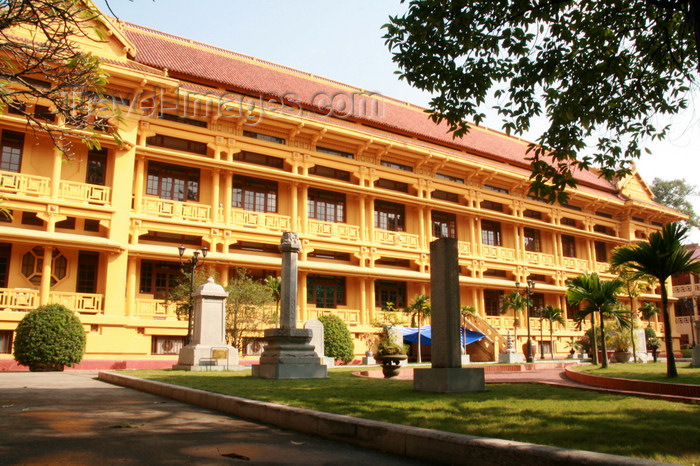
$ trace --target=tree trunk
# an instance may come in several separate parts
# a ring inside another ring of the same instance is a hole
[[[601,309],[600,313],[601,323],[600,321],[601,335],[602,357],[602,368],[608,368],[608,364],[607,349],[605,334],[604,321],[603,311]]]
[[[553,346],[553,323],[554,322],[550,321],[550,352],[552,361],[554,359]]]
[[[665,345],[667,357],[667,377],[674,378],[678,376],[675,361],[675,356],[673,352],[673,344],[669,311],[668,306],[668,296],[666,286],[666,280],[662,281],[660,280],[661,285],[662,307],[663,311],[664,329]]]
[[[635,363],[637,362],[636,347],[634,329],[635,329],[634,325],[635,315],[635,301],[631,293],[629,293],[630,303],[631,329],[630,329],[632,345],[633,359]],[[629,291],[629,284],[628,289]]]
[[[593,330],[592,341],[593,349],[592,362],[595,366],[599,363],[598,358],[598,350],[596,334],[595,313],[591,313],[591,327]]]
[[[417,354],[417,363],[422,363],[421,350],[421,318],[419,314],[418,316],[418,333]]]

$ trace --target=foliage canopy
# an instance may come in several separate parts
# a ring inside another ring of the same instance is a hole
[[[698,187],[690,184],[684,179],[665,180],[658,178],[654,178],[650,187],[655,196],[655,201],[666,206],[676,209],[689,217],[688,220],[684,221],[685,225],[689,227],[700,228],[700,219],[694,210],[690,198],[699,196]]]
[[[700,8],[694,0],[664,1],[631,0],[623,2],[599,0],[526,0],[411,0],[407,12],[402,16],[390,17],[384,38],[400,70],[399,75],[413,86],[435,94],[430,103],[431,118],[436,122],[446,122],[457,138],[470,129],[469,119],[479,126],[485,119],[483,104],[496,100],[495,108],[503,120],[502,127],[509,134],[519,135],[529,130],[534,119],[544,117],[549,125],[530,147],[531,192],[551,202],[568,200],[565,189],[576,185],[576,170],[598,167],[603,177],[624,176],[630,172],[629,162],[640,156],[645,140],[665,137],[669,127],[655,127],[654,116],[673,115],[686,106],[688,88],[696,82],[700,63]],[[591,155],[581,153],[589,145],[596,146]]]
[[[324,327],[324,354],[329,357],[349,363],[354,357],[354,344],[348,328],[344,321],[339,317],[335,315],[325,315],[318,318]]]
[[[72,366],[81,361],[85,350],[86,336],[82,325],[76,314],[61,304],[48,304],[37,308],[31,311],[21,320],[16,329],[14,343],[14,358],[20,364],[31,368],[40,365],[49,365]]]
[[[70,158],[74,153],[73,141],[79,140],[91,147],[99,147],[98,134],[107,131],[117,143],[121,143],[120,134],[110,126],[109,120],[117,124],[122,121],[117,108],[102,94],[109,75],[101,69],[99,59],[78,46],[77,40],[98,41],[106,40],[105,28],[99,12],[92,3],[79,0],[7,0],[0,3],[0,53],[4,58],[0,62],[0,113],[12,112],[25,118],[28,124],[35,132],[48,135],[55,146]],[[40,105],[48,110],[40,111]]]

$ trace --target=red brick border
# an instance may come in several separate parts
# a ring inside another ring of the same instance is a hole
[[[672,383],[635,380],[598,376],[576,371],[566,367],[566,376],[570,379],[583,384],[598,387],[631,392],[648,393],[694,398],[700,398],[700,385],[676,384]]]

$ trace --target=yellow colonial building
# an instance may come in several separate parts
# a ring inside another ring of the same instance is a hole
[[[682,215],[652,201],[652,193],[638,174],[610,183],[591,173],[578,173],[579,188],[572,191],[569,206],[550,205],[528,195],[527,142],[481,126],[461,139],[453,139],[444,126],[435,125],[419,107],[315,75],[137,25],[107,19],[110,40],[83,44],[101,59],[110,79],[104,99],[121,112],[119,131],[125,143],[119,147],[108,134],[100,136],[102,151],[80,148],[68,163],[45,136],[27,129],[26,120],[9,112],[0,116],[1,144],[0,191],[11,214],[0,225],[0,369],[12,367],[11,344],[14,329],[27,311],[43,303],[60,302],[79,313],[88,334],[84,367],[132,367],[171,362],[188,329],[164,303],[169,289],[181,279],[178,246],[186,246],[186,260],[194,249],[208,248],[207,262],[225,282],[242,266],[259,278],[279,274],[280,258],[277,248],[283,231],[298,231],[304,247],[299,258],[299,323],[329,313],[340,315],[354,335],[356,355],[365,353],[365,335],[376,333],[387,301],[404,308],[416,294],[429,293],[429,242],[441,235],[458,238],[462,304],[474,306],[478,312],[468,325],[488,335],[471,350],[473,360],[494,360],[505,347],[505,333],[513,327],[513,316],[499,314],[500,297],[515,289],[515,282],[535,281],[535,307],[549,304],[566,310],[566,326],[555,326],[554,353],[563,357],[572,338],[582,334],[572,326],[573,310],[566,307],[565,280],[590,270],[607,275],[609,254],[615,246],[642,239]],[[641,299],[660,301],[659,289],[649,289]],[[98,106],[96,117],[112,117],[107,105]],[[531,319],[534,338],[539,341],[539,319]],[[27,108],[43,109],[41,101],[26,103]]]

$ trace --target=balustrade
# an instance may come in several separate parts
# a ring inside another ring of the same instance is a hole
[[[342,223],[336,223],[326,222],[309,219],[308,223],[309,227],[309,233],[313,235],[331,237],[351,241],[359,241],[359,227]]]
[[[240,226],[251,228],[258,228],[271,231],[290,231],[291,218],[280,214],[249,211],[233,208],[231,218],[233,223]]]
[[[210,206],[196,203],[174,201],[151,197],[145,197],[143,200],[143,212],[147,214],[156,215],[162,217],[192,221],[208,222],[210,219]]]
[[[374,241],[378,243],[396,246],[399,247],[411,249],[417,249],[419,246],[419,236],[414,234],[376,229],[374,236]]]

